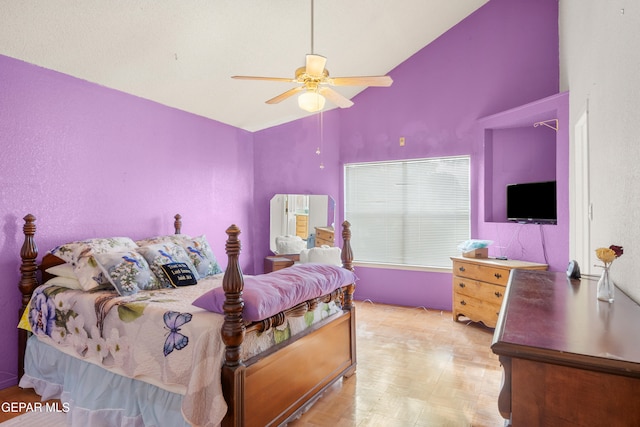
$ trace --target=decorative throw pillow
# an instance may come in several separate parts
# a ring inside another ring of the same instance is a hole
[[[223,273],[212,250],[207,240],[205,234],[194,238],[184,234],[174,234],[172,235],[159,236],[141,240],[135,242],[142,247],[162,243],[172,243],[181,246],[186,252],[195,268],[196,277],[201,279],[211,275]]]
[[[337,247],[330,247],[326,245],[309,249],[305,249],[300,252],[300,264],[312,263],[342,266],[341,253],[341,249]]]
[[[183,248],[179,245],[167,242],[168,243],[161,243],[140,247],[136,250],[145,258],[149,265],[151,270],[159,280],[163,287],[172,287],[171,283],[162,269],[162,265],[173,263],[184,263],[195,274],[195,268],[191,262],[189,257]]]
[[[151,272],[149,265],[143,256],[135,251],[128,251],[124,252],[113,252],[98,254],[94,255],[98,263],[104,274],[120,295],[124,296],[134,294],[141,290],[152,289],[156,289],[160,287],[159,281]]]
[[[44,270],[48,273],[54,276],[76,279],[77,280],[74,270],[73,265],[69,263],[65,263],[63,264],[57,265]]]
[[[245,276],[243,294],[244,305],[242,313],[243,320],[251,322],[265,319],[302,302],[328,294],[339,288],[356,282],[357,278],[353,272],[337,266],[316,264],[296,264],[296,265],[267,274],[252,276]],[[192,304],[200,308],[214,312],[224,314],[224,307],[226,296],[222,287],[216,287],[198,297]]]
[[[81,285],[84,290],[90,290],[95,288],[102,284],[110,283],[104,275],[95,258],[95,254],[102,254],[112,252],[126,251],[135,249],[137,246],[133,240],[127,237],[116,237],[114,238],[98,238],[68,243],[57,247],[50,251],[54,255],[69,263],[73,266],[74,272]]]
[[[203,235],[196,237],[182,240],[181,244],[187,253],[196,269],[199,278],[204,278],[211,275],[222,273],[222,271],[208,242],[205,235]]]
[[[169,263],[161,266],[162,269],[165,275],[173,287],[193,285],[197,284],[197,281],[192,270],[184,263]]]
[[[190,235],[180,234],[171,234],[165,235],[151,237],[139,240],[135,242],[140,247],[152,245],[160,243],[168,243],[181,244],[182,239],[191,239]]]
[[[61,276],[55,276],[45,282],[44,285],[53,285],[67,288],[71,289],[82,290],[80,283],[76,278],[72,278]]]
[[[112,250],[119,250],[123,248],[132,247],[131,244],[135,244],[131,239],[125,238],[115,238],[111,239],[90,239],[82,241],[73,242],[57,247],[50,251],[54,255],[64,260],[72,266],[74,276],[79,280],[83,290],[90,290],[108,282],[98,265],[93,255],[95,254]]]

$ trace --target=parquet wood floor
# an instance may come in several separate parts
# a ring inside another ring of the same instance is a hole
[[[493,330],[476,323],[453,322],[451,312],[393,306],[356,301],[358,366],[356,374],[333,385],[315,405],[299,419],[289,424],[290,427],[347,426],[369,427],[446,426],[456,427],[473,426],[479,427],[504,426],[504,421],[497,410],[497,400],[503,373],[498,360],[490,349]]]
[[[357,341],[358,365],[356,374],[335,384],[299,419],[290,423],[289,427],[349,426],[367,427],[422,426],[480,427],[503,426],[503,421],[496,407],[502,372],[497,358],[489,348],[493,330],[478,324],[453,322],[450,312],[401,307],[357,301]],[[36,402],[40,398],[32,391],[13,387],[0,391],[0,401]],[[11,414],[0,413],[0,422],[9,419]]]

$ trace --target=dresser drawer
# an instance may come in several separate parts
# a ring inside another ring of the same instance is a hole
[[[482,322],[488,327],[494,328],[496,325],[501,305],[479,299],[471,296],[454,293],[453,304],[453,310],[456,315],[456,319],[457,321],[457,316],[462,315],[477,322]]]
[[[461,277],[454,276],[453,284],[454,292],[461,295],[465,295],[477,298],[494,304],[501,305],[505,290],[504,286],[485,283]]]
[[[316,227],[316,246],[318,247],[324,245],[334,247],[334,231],[326,228]]]
[[[508,268],[502,268],[487,264],[481,265],[468,262],[458,261],[453,262],[453,274],[462,277],[470,278],[495,284],[506,286],[509,277],[510,269]]]

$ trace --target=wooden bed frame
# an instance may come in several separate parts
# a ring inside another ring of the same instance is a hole
[[[348,377],[356,372],[356,347],[355,308],[353,304],[354,283],[346,286],[329,295],[307,301],[262,321],[251,323],[245,322],[242,316],[243,304],[242,293],[244,284],[243,275],[238,261],[241,245],[238,237],[241,231],[236,225],[231,225],[226,231],[228,237],[225,247],[228,258],[228,263],[223,279],[223,287],[226,297],[224,308],[225,313],[221,336],[226,347],[221,376],[223,393],[229,409],[222,422],[222,426],[263,426],[283,424],[300,416],[319,398],[328,387],[343,377]],[[240,349],[246,333],[253,331],[262,331],[281,325],[287,316],[300,316],[313,309],[320,303],[338,299],[342,302],[342,312],[336,317],[320,322],[299,335],[247,360],[240,360]],[[37,263],[38,250],[34,238],[36,228],[34,215],[24,216],[24,242],[20,252],[21,259],[19,288],[22,295],[20,317],[39,283],[37,272],[41,271],[43,283],[48,277],[44,270],[63,261],[50,254],[44,256],[41,265]],[[346,220],[342,225],[343,248],[341,257],[344,269],[353,270],[350,225]],[[19,329],[19,375],[24,374],[24,357],[28,332]],[[180,234],[182,225],[181,216],[175,215],[174,229],[176,234]]]

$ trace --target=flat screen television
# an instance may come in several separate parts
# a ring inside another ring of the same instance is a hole
[[[556,181],[540,182],[509,184],[506,188],[506,193],[507,217],[508,221],[512,221],[528,223],[549,223],[553,224],[557,223]]]

